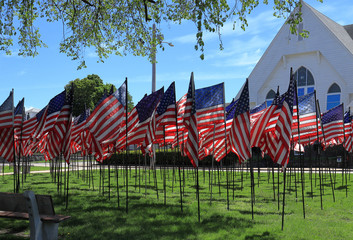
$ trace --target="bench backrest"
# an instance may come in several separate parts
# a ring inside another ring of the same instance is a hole
[[[0,211],[26,212],[28,212],[26,200],[23,194],[17,193],[8,193],[0,192]],[[40,215],[55,215],[52,199],[50,195],[35,195],[37,201],[38,209]]]

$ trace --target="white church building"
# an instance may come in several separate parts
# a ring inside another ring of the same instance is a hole
[[[303,38],[299,35],[294,35],[290,33],[289,25],[284,24],[258,62],[249,76],[250,106],[251,108],[266,101],[270,105],[279,85],[281,94],[287,90],[290,76],[290,68],[292,68],[298,82],[298,96],[303,95],[316,90],[317,99],[319,100],[321,113],[343,102],[346,111],[350,105],[353,111],[353,25],[342,26],[316,10],[303,1],[301,10],[303,21],[298,27],[299,32],[303,29],[309,31],[309,38]]]

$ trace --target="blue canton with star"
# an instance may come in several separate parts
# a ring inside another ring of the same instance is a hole
[[[344,123],[351,123],[352,117],[351,119],[350,111],[346,111],[348,112],[345,112],[344,117]]]
[[[14,111],[15,116],[16,115],[22,114],[24,113],[23,109],[24,111],[24,97],[17,105]]]
[[[293,108],[294,100],[296,96],[295,91],[295,80],[291,78],[287,92],[284,93],[284,94],[279,97],[274,99],[273,104],[276,105],[277,105],[277,109],[281,108],[283,106],[283,102],[286,101],[292,114],[293,114]]]
[[[210,107],[224,103],[224,83],[222,83],[216,85],[204,88],[198,89],[195,91],[196,107],[197,110]]]
[[[113,94],[124,107],[126,106],[126,100],[127,98],[126,93],[127,83],[126,79],[122,85],[121,85],[117,91],[113,93]]]
[[[314,92],[308,94],[300,96],[298,98],[299,115],[302,115],[314,112],[316,112],[315,101],[315,96]]]
[[[163,96],[158,107],[157,108],[157,112],[160,116],[166,112],[168,106],[175,104],[175,82],[172,82],[171,84],[166,91]]]
[[[37,119],[38,123],[39,122],[41,118],[48,106],[49,105],[46,106],[39,112],[35,115]]]
[[[245,84],[242,92],[238,102],[236,105],[234,114],[234,118],[241,114],[242,114],[249,111],[249,94],[248,83],[248,79]]]
[[[11,110],[12,110],[13,106],[13,98],[12,96],[13,92],[11,91],[9,96],[0,107],[0,112]]]
[[[322,122],[323,124],[327,124],[331,122],[341,120],[343,121],[343,104],[341,104],[333,108],[322,114]]]
[[[250,110],[250,114],[253,114],[263,110],[266,108],[266,102],[263,102],[263,103],[254,107],[254,108]]]
[[[164,92],[164,88],[162,87],[161,89],[151,94],[146,96],[136,105],[136,109],[138,113],[140,123],[143,122],[151,116],[158,103],[162,97]]]
[[[63,92],[57,95],[53,98],[50,100],[48,109],[47,116],[48,116],[53,113],[60,111],[61,109],[64,105],[66,101],[66,91],[63,91]]]
[[[226,107],[226,120],[229,120],[233,118],[235,110],[236,103],[238,102],[238,98],[237,100],[232,99],[234,100]]]

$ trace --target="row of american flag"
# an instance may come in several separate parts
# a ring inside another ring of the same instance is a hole
[[[87,109],[78,117],[72,117],[72,103],[73,93],[64,91],[52,98],[46,106],[32,118],[25,120],[24,98],[14,108],[13,91],[0,107],[0,156],[11,162],[22,156],[29,156],[36,152],[42,153],[47,161],[62,155],[69,164],[71,153],[93,154],[98,162],[108,158],[114,153],[124,151],[131,145],[138,146],[144,154],[152,155],[154,150],[153,145],[179,147],[181,154],[189,158],[194,167],[198,166],[199,161],[212,154],[218,162],[231,152],[236,153],[241,163],[251,157],[251,147],[258,147],[275,162],[285,167],[288,165],[290,149],[300,149],[304,146],[316,142],[324,146],[343,144],[347,151],[352,152],[352,119],[349,111],[345,113],[342,104],[320,115],[318,102],[314,92],[300,97],[296,96],[296,82],[291,76],[288,89],[282,96],[278,91],[271,105],[267,107],[265,102],[250,110],[249,105],[249,91],[247,79],[238,99],[225,106],[224,83],[195,90],[194,77],[192,72],[188,92],[177,101],[174,81],[164,92],[164,88],[143,97],[131,111],[127,113],[127,78],[118,90],[104,95],[92,111]]]

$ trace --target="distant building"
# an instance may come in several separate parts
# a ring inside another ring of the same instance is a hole
[[[302,0],[302,14],[303,22],[298,25],[298,31],[300,32],[304,29],[309,31],[309,38],[303,38],[299,35],[294,35],[290,33],[289,25],[284,24],[270,44],[265,52],[254,68],[249,77],[250,105],[251,108],[266,101],[268,105],[272,103],[278,85],[281,94],[287,90],[289,81],[290,71],[292,67],[298,84],[298,95],[303,95],[315,91],[320,104],[321,113],[343,102],[346,109],[353,104],[353,24],[342,26],[316,10]]]
[[[29,107],[29,109],[25,111],[26,115],[26,119],[28,119],[33,117],[41,110],[36,108],[31,107],[30,109]]]

